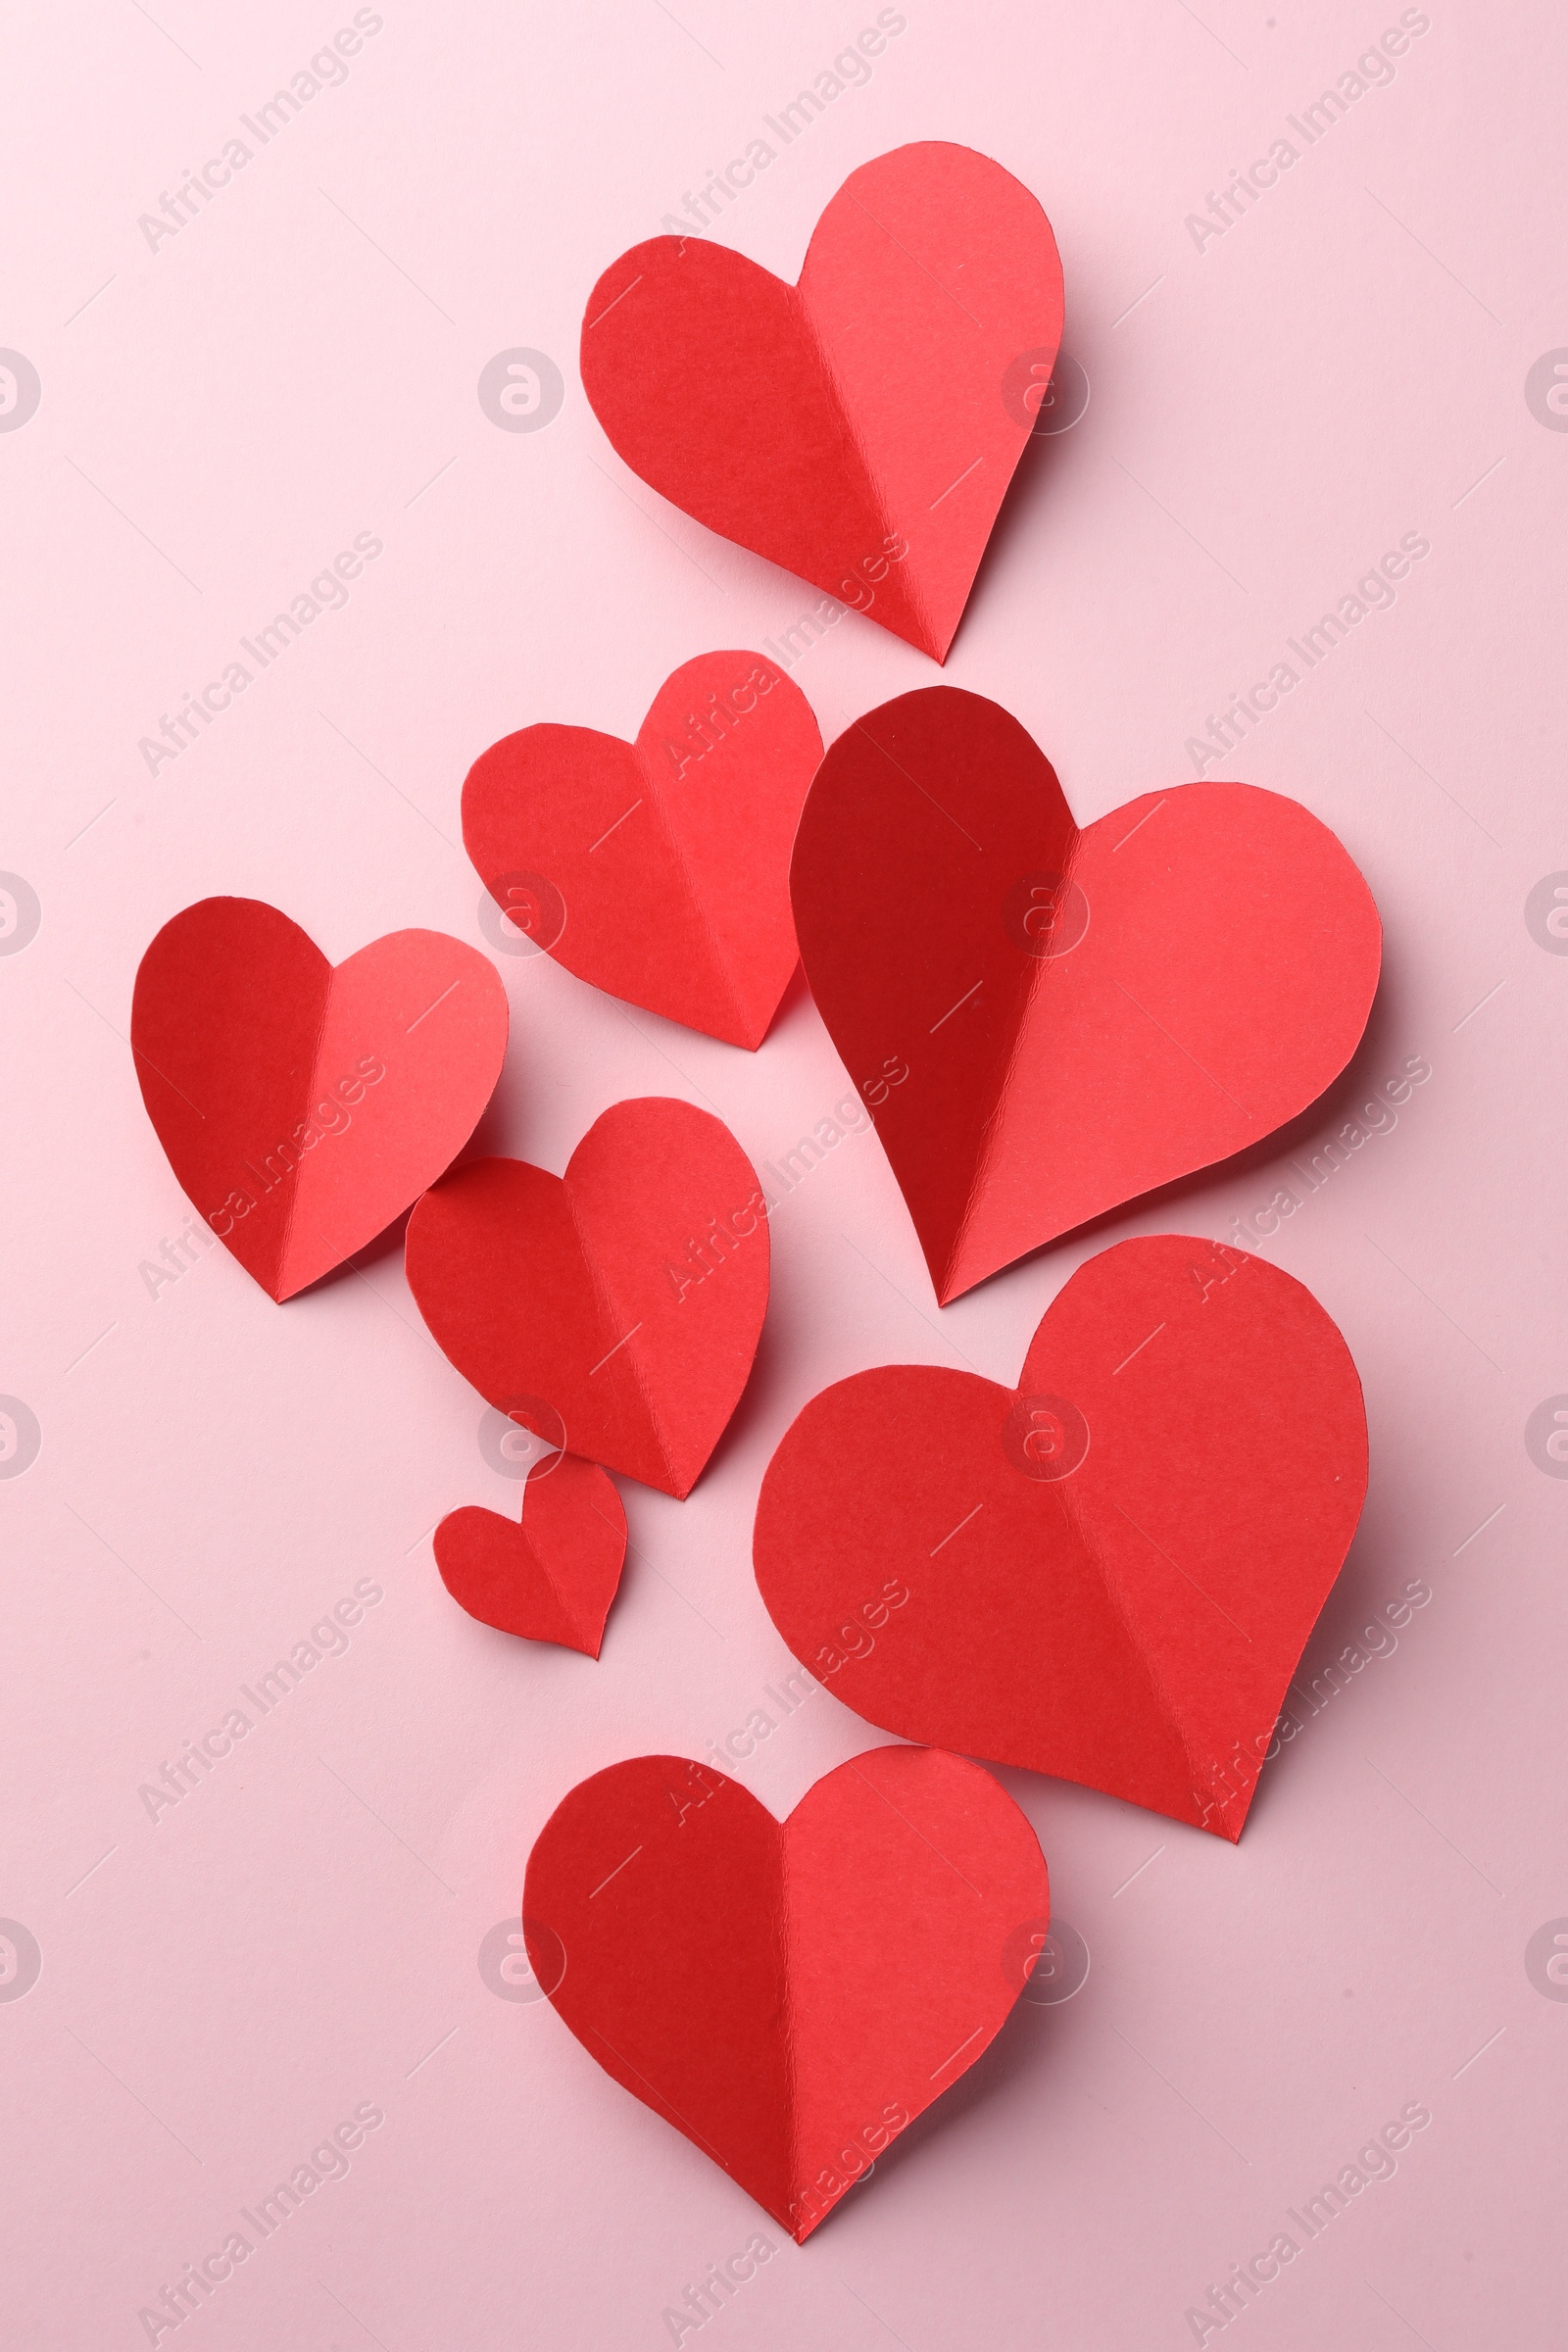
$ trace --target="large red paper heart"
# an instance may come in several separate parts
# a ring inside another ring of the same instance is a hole
[[[985,698],[943,686],[903,696],[859,719],[828,750],[803,811],[790,875],[797,930],[809,987],[839,1054],[869,1105],[944,1304],[1027,1251],[1138,1195],[1239,1151],[1303,1110],[1344,1068],[1361,1036],[1379,977],[1382,930],[1367,885],[1334,834],[1294,801],[1239,783],[1196,783],[1143,796],[1079,831],[1050,764],[1018,721]]]
[[[500,1074],[507,1042],[508,1002],[496,969],[480,953],[441,933],[411,929],[380,938],[334,968],[302,929],[271,906],[247,899],[214,898],[189,906],[163,927],[140,959],[129,1033],[144,1102],[178,1182],[214,1232],[261,1286],[280,1302],[327,1273],[376,1237],[449,1165],[475,1126]]]
[[[615,1486],[601,1468],[570,1454],[552,1454],[534,1466],[523,1488],[520,1523],[481,1506],[465,1506],[446,1515],[434,1531],[434,1552],[443,1584],[464,1609],[484,1624],[513,1635],[570,1647],[598,1659],[607,1617],[620,1581],[626,1545],[626,1520]]]
[[[797,573],[937,659],[945,659],[1003,498],[1049,386],[1062,326],[1062,271],[1051,226],[1035,196],[997,164],[959,145],[921,141],[887,154],[854,172],[819,218],[797,287],[704,238],[657,237],[626,252],[599,278],[586,308],[579,358],[585,392],[612,443],[637,474],[698,521]]]
[[[426,1193],[410,1219],[406,1247],[407,1278],[423,1317],[450,1361],[497,1407],[553,1444],[681,1498],[691,1490],[735,1407],[751,1368],[768,1296],[769,1245],[764,1197],[747,1158],[720,1120],[680,1101],[645,1099],[621,1102],[603,1114],[572,1152],[564,1180],[522,1161],[495,1158],[470,1162]]]
[[[1048,1936],[1048,1869],[1030,1823],[987,1773],[954,1756],[895,1745],[867,1751],[817,1782],[781,1825],[742,1787],[710,1767],[669,1756],[641,1757],[601,1772],[573,1788],[541,1831],[526,1867],[522,1922],[531,1967],[558,2011],[601,2067],[718,2164],[801,2242],[900,2132],[977,2060],[1001,2027]]]
[[[537,723],[495,744],[474,763],[462,795],[464,837],[469,858],[514,927],[574,973],[616,997],[753,1051],[763,1039],[798,959],[788,886],[789,857],[800,809],[823,747],[806,697],[772,665],[750,652],[717,652],[690,661],[664,681],[632,744],[583,727]]]
[[[965,1372],[889,1366],[851,1377],[815,1396],[788,1430],[763,1478],[753,1549],[761,1597],[792,1651],[863,1718],[905,1736],[1078,1782],[1237,1839],[1291,1675],[1351,1542],[1364,1497],[1368,1459],[1357,1372],[1338,1329],[1301,1285],[1262,1260],[1202,1241],[1167,1236],[1120,1243],[1077,1270],[1040,1322],[1015,1392]]]

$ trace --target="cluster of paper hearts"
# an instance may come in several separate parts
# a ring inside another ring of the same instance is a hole
[[[1171,1235],[1119,1243],[1079,1268],[1042,1319],[1015,1388],[926,1366],[880,1366],[809,1401],[776,1448],[758,1500],[753,1560],[763,1601],[796,1657],[864,1718],[917,1744],[873,1749],[819,1781],[782,1825],[723,1773],[679,1757],[639,1757],[582,1782],[551,1815],[528,1859],[522,1927],[538,1983],[596,2060],[804,2240],[874,2160],[990,2044],[1048,1936],[1047,1868],[1028,1820],[969,1754],[1068,1779],[1237,1839],[1288,1681],[1351,1541],[1366,1489],[1366,1427],[1356,1371],[1336,1326],[1298,1282],[1244,1252]],[[1045,755],[997,704],[941,686],[904,695],[851,724],[828,749],[779,652],[703,654],[664,681],[632,744],[585,727],[536,722],[482,754],[462,794],[465,846],[514,936],[627,1004],[755,1052],[798,963],[907,1202],[940,1304],[1088,1220],[1256,1143],[1303,1109],[1348,1063],[1376,988],[1382,941],[1371,894],[1337,839],[1298,804],[1240,783],[1178,785],[1079,827]],[[768,1199],[734,1137],[709,1112],[663,1098],[617,1102],[589,1128],[561,1176],[515,1159],[458,1161],[501,1074],[508,1000],[489,960],[439,933],[401,931],[333,966],[288,917],[254,900],[211,899],[165,925],[138,969],[130,1031],[145,1104],[177,1177],[210,1228],[278,1302],[334,1271],[405,1214],[409,1287],[445,1355],[490,1404],[545,1443],[514,1519],[466,1505],[435,1530],[442,1583],[479,1623],[597,1657],[627,1545],[613,1471],[684,1499],[708,1463],[749,1378],[769,1295]],[[655,238],[611,266],[586,307],[581,368],[591,405],[626,464],[688,514],[817,585],[825,623],[852,607],[942,662],[1059,349],[1063,289],[1054,235],[1033,195],[967,149],[923,142],[857,171],[818,222],[797,287],[700,238]]]
[[[414,930],[384,937],[335,968],[290,918],[259,901],[214,898],[183,910],[162,929],[143,956],[132,999],[131,1041],[145,1104],[177,1178],[211,1229],[273,1299],[285,1300],[347,1261],[416,1202],[405,1242],[410,1287],[444,1351],[486,1399],[558,1449],[549,1477],[529,1479],[520,1527],[477,1507],[452,1513],[437,1531],[437,1560],[449,1591],[482,1622],[596,1654],[626,1548],[622,1506],[601,1464],[683,1497],[704,1468],[746,1384],[766,1307],[770,1251],[764,1198],[755,1172],[721,1121],[677,1100],[620,1102],[594,1124],[560,1178],[520,1161],[488,1158],[444,1174],[474,1129],[499,1076],[507,1040],[507,998],[492,963],[445,935]]]

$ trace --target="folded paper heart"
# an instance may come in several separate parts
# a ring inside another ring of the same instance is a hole
[[[940,686],[901,697],[859,719],[830,747],[808,797],[794,850],[791,884],[798,938],[811,994],[847,1069],[868,1102],[944,1304],[1016,1258],[1128,1200],[1238,1152],[1300,1112],[1342,1072],[1361,1037],[1378,981],[1382,928],[1367,885],[1335,835],[1294,801],[1239,783],[1199,782],[1141,797],[1080,831],[1050,764],[1021,725],[994,702]]]
[[[1300,1283],[1261,1260],[1200,1240],[1164,1236],[1120,1243],[1077,1270],[1040,1322],[1015,1392],[968,1373],[920,1366],[883,1367],[842,1381],[812,1399],[786,1433],[763,1478],[753,1544],[757,1580],[771,1617],[796,1656],[864,1719],[905,1736],[1073,1781],[1238,1839],[1293,1671],[1353,1537],[1367,1485],[1366,1424],[1357,1373],[1339,1330]]]
[[[750,1373],[768,1296],[769,1245],[764,1197],[747,1158],[720,1120],[680,1101],[645,1099],[618,1103],[602,1115],[573,1152],[563,1179],[517,1159],[480,1159],[445,1178],[417,1203],[406,1234],[406,1273],[419,1310],[449,1360],[491,1403],[548,1442],[680,1498],[689,1493],[729,1419]]]
[[[797,287],[705,237],[661,236],[625,252],[597,281],[584,316],[579,364],[588,400],[618,455],[650,485],[708,527],[784,566],[940,661],[945,659],[1004,494],[1049,387],[1062,329],[1062,277],[1055,242],[1039,201],[997,163],[953,143],[918,142],[887,154],[853,172],[817,221]]]
[[[801,2242],[890,2143],[976,2061],[1001,2028],[1048,1936],[1048,1869],[1030,1823],[991,1777],[969,1762],[921,1748],[872,1748],[817,1782],[781,1825],[746,1789],[713,1769],[673,1756],[646,1756],[604,1770],[576,1787],[543,1827],[527,1864],[521,1920],[532,1971],[558,2011],[599,2065],[715,2162]]]
[[[508,1006],[500,977],[485,956],[441,933],[411,929],[380,938],[334,968],[300,927],[272,906],[253,900],[214,897],[186,908],[163,927],[142,956],[133,991],[130,1039],[145,1106],[177,1179],[203,1219],[265,1291],[281,1302],[327,1273],[379,1235],[445,1170],[471,1134],[499,1078],[507,1042]]]
[[[752,1051],[761,1043],[799,958],[787,888],[789,857],[800,809],[823,747],[806,697],[771,664],[750,652],[716,652],[690,661],[664,681],[633,744],[582,727],[539,723],[506,738],[481,755],[462,795],[464,838],[468,855],[515,933],[608,994]]]
[[[607,1617],[620,1581],[626,1545],[626,1520],[615,1486],[602,1469],[575,1456],[554,1452],[535,1464],[523,1488],[520,1524],[486,1508],[466,1505],[448,1514],[436,1528],[433,1541],[438,1570],[449,1592],[470,1616],[505,1633],[573,1648],[598,1659]]]

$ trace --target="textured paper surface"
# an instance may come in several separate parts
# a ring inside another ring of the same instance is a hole
[[[585,392],[617,453],[644,480],[702,523],[783,565],[941,662],[946,658],[994,521],[1050,382],[1062,329],[1062,274],[1054,237],[1037,197],[996,162],[953,143],[926,141],[882,156],[851,174],[816,224],[798,287],[705,240],[666,235],[626,251],[598,278],[584,314],[580,358]]]
[[[549,1642],[598,1657],[609,1611],[619,1584],[626,1547],[626,1519],[613,1482],[596,1465],[558,1452],[535,1464],[523,1489],[520,1522],[481,1506],[465,1505],[443,1518],[433,1537],[436,1564],[449,1592],[466,1612],[494,1629],[538,1642]]]
[[[583,979],[640,1006],[750,1050],[760,1045],[799,958],[787,887],[789,858],[800,810],[823,747],[806,697],[772,663],[754,654],[724,650],[687,662],[662,684],[632,744],[588,727],[538,721],[491,746],[470,769],[463,794],[464,840],[469,856],[513,928]]]
[[[1306,1107],[1345,1067],[1362,1035],[1379,976],[1382,930],[1368,887],[1333,832],[1298,804],[1243,783],[1187,783],[1138,797],[1080,831],[1051,765],[1019,722],[988,699],[941,686],[907,695],[855,721],[831,747],[808,795],[792,861],[792,893],[808,983],[850,1075],[870,1105],[944,1303],[1028,1250],[1154,1187],[1253,1144]]]
[[[247,899],[220,897],[187,908],[161,929],[139,964],[131,1012],[131,1048],[146,1108],[179,1182],[201,1218],[272,1298],[285,1300],[376,1238],[455,1157],[476,1126],[500,1071],[507,1041],[508,1005],[493,966],[475,949],[432,931],[407,931],[376,941],[334,969],[302,930],[274,907]]]
[[[519,1160],[484,1159],[466,1165],[423,1196],[409,1223],[407,1276],[420,1310],[448,1358],[493,1405],[543,1439],[681,1498],[691,1491],[730,1416],[750,1372],[768,1295],[769,1240],[764,1199],[752,1166],[721,1121],[682,1102],[655,1098],[619,1103],[601,1117],[574,1151],[562,1179]]]
[[[793,1652],[859,1714],[902,1735],[1078,1781],[1235,1840],[1240,1835],[1294,1670],[1353,1538],[1367,1485],[1367,1438],[1360,1383],[1341,1334],[1304,1287],[1260,1259],[1194,1238],[1170,1235],[1119,1243],[1080,1267],[1042,1319],[1013,1391],[961,1371],[907,1365],[859,1372],[814,1397],[785,1435],[762,1485],[753,1549],[761,1597]]]
[[[1050,1931],[1047,1864],[1028,1821],[989,1775],[962,1759],[922,1748],[870,1749],[815,1784],[781,1825],[737,1782],[687,1758],[652,1756],[613,1766],[574,1788],[547,1822],[529,1856],[521,1912],[534,1976],[578,2038],[606,2071],[726,2170],[797,2241],[803,2241],[903,2131],[980,2058],[1031,1975]]]

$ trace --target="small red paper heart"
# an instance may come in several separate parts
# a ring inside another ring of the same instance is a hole
[[[520,1524],[487,1508],[466,1505],[448,1514],[435,1529],[433,1542],[438,1570],[449,1592],[470,1616],[505,1633],[573,1648],[598,1659],[607,1617],[620,1581],[626,1544],[626,1520],[617,1491],[603,1469],[572,1455],[553,1454],[534,1465],[523,1488]]]
[[[765,1202],[754,1170],[722,1121],[680,1101],[646,1099],[621,1102],[603,1114],[573,1152],[563,1180],[520,1160],[477,1160],[437,1184],[417,1204],[406,1234],[406,1273],[419,1310],[449,1360],[491,1403],[555,1445],[681,1498],[690,1492],[734,1409],[751,1369],[768,1295],[769,1248]]]
[[[584,316],[579,364],[587,397],[617,454],[649,484],[708,527],[790,569],[941,661],[951,644],[1000,506],[1049,386],[1062,327],[1062,271],[1051,226],[1036,198],[999,165],[959,145],[920,141],[883,156],[854,172],[819,218],[797,287],[704,237],[657,237],[626,252],[597,281]]]
[[[265,902],[216,897],[187,907],[163,927],[140,959],[133,995],[130,1039],[145,1105],[178,1182],[208,1224],[262,1288],[280,1302],[329,1272],[380,1234],[449,1165],[475,1126],[501,1073],[509,1010],[500,976],[482,954],[441,933],[412,929],[384,936],[334,968],[300,927]]]
[[[823,748],[807,699],[771,664],[750,652],[717,652],[690,661],[664,681],[632,744],[583,727],[540,723],[505,738],[480,756],[462,795],[464,837],[468,856],[514,928],[579,977],[629,1003],[753,1051],[764,1037],[799,957],[788,892],[789,855],[802,804]]]
[[[743,1788],[713,1769],[673,1756],[646,1756],[604,1770],[572,1789],[542,1830],[527,1863],[521,1921],[534,1976],[578,2039],[608,2073],[710,2157],[801,2242],[882,2151],[977,2060],[1004,2021],[1047,1937],[1048,1871],[1031,1824],[989,1775],[955,1756],[896,1745],[869,1750],[816,1782],[782,1825]]]
[[[1018,721],[986,698],[943,686],[903,696],[859,719],[829,748],[803,810],[790,875],[798,937],[810,991],[845,1065],[868,1103],[944,1304],[1021,1255],[1138,1195],[1237,1152],[1302,1111],[1345,1067],[1363,1033],[1381,967],[1381,925],[1367,885],[1335,835],[1294,801],[1241,783],[1196,783],[1143,796],[1080,831],[1050,764]]]
[[[1118,1244],[1076,1271],[1040,1322],[1015,1392],[970,1374],[930,1367],[882,1367],[842,1381],[814,1397],[785,1435],[762,1481],[753,1547],[762,1600],[792,1651],[862,1717],[895,1733],[1080,1783],[1238,1839],[1293,1671],[1353,1538],[1367,1484],[1366,1427],[1359,1379],[1340,1332],[1302,1285],[1262,1260],[1202,1241],[1164,1235]]]

